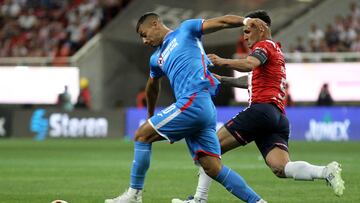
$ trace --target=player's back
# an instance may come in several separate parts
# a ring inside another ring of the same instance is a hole
[[[218,81],[207,70],[207,66],[209,62],[203,48],[201,41],[202,31],[201,32],[202,23],[202,19],[192,20],[184,21],[179,27],[179,28],[171,32],[166,35],[162,44],[154,53],[151,57],[150,61],[151,71],[151,75],[154,77],[159,77],[166,74],[169,79],[175,95],[177,99],[182,97],[191,95],[192,93],[207,89],[214,91],[218,85]]]
[[[275,42],[271,40],[265,40],[256,43],[252,49],[260,49],[266,54],[267,58],[266,62],[253,70],[251,77],[251,83],[249,87],[250,97],[250,103],[274,103],[284,112],[285,103],[286,85],[286,75],[285,62],[283,54],[280,48],[280,44]]]

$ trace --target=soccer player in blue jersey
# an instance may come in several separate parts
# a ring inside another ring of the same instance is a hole
[[[216,132],[216,109],[210,97],[215,94],[219,81],[206,69],[210,62],[204,51],[201,40],[202,35],[228,28],[240,27],[247,23],[252,24],[260,29],[267,29],[266,24],[258,19],[246,19],[240,16],[228,15],[207,20],[199,19],[185,20],[177,29],[172,30],[165,26],[158,15],[154,13],[146,13],[138,21],[136,29],[144,44],[157,48],[150,58],[150,76],[147,82],[146,91],[148,110],[148,119],[135,133],[134,159],[132,163],[130,185],[127,191],[117,198],[105,200],[105,203],[141,203],[145,177],[150,164],[152,142],[163,140],[175,142],[184,138],[194,160],[202,166],[206,174],[221,184],[236,197],[246,202],[253,203],[266,202],[252,190],[241,176],[221,163],[220,156],[220,147]],[[158,113],[154,115],[155,106],[160,89],[160,78],[165,75],[168,77],[176,98],[176,102]]]

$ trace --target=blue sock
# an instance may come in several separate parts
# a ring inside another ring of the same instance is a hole
[[[221,170],[215,179],[215,180],[221,184],[230,192],[237,197],[244,201],[248,203],[255,203],[261,199],[259,195],[252,190],[247,184],[245,180],[238,174],[229,168],[223,165]]]
[[[132,164],[131,173],[130,187],[134,189],[143,189],[144,181],[146,173],[150,165],[151,151],[151,145],[152,144],[135,141],[134,150],[134,159]]]

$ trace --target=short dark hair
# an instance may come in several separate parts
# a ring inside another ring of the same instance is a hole
[[[160,17],[159,15],[153,12],[148,12],[146,13],[140,17],[137,23],[136,28],[136,32],[138,32],[140,25],[144,23],[144,22],[147,18],[152,17],[159,19]]]
[[[271,26],[271,19],[267,12],[264,10],[258,10],[251,12],[246,15],[245,17],[254,18],[258,18],[265,22],[268,26]]]

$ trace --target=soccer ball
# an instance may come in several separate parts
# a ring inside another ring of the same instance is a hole
[[[63,200],[55,200],[50,203],[69,203]]]

